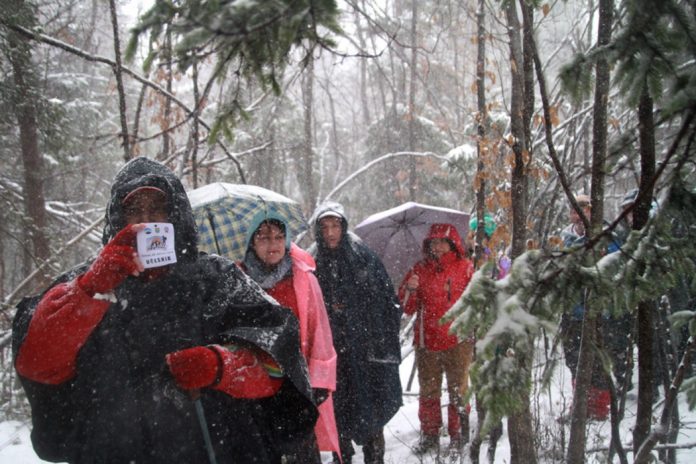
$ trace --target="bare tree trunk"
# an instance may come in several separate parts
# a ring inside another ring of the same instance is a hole
[[[586,290],[582,300],[585,308],[581,340],[579,351],[577,372],[576,373],[571,418],[571,422],[567,458],[567,464],[579,464],[584,462],[586,434],[585,428],[587,413],[587,396],[585,392],[589,391],[595,354],[597,323],[593,308],[589,305]]]
[[[476,179],[474,183],[476,190],[476,216],[478,220],[478,226],[476,230],[476,244],[474,258],[474,267],[478,270],[483,262],[484,252],[483,248],[485,203],[486,199],[486,179],[484,175],[485,164],[484,160],[489,150],[488,141],[486,137],[488,133],[488,112],[486,108],[486,7],[485,0],[479,0],[476,15],[476,37],[477,41],[476,64],[476,90],[477,112],[476,117],[478,137],[476,141],[476,150],[478,161],[476,168]],[[481,431],[486,417],[486,413],[477,396],[476,401],[476,408],[478,415],[476,431],[471,441],[470,455],[472,464],[478,464],[483,438]],[[489,446],[489,455],[495,452],[492,442]]]
[[[163,137],[162,142],[162,149],[158,154],[158,160],[162,161],[167,159],[170,155],[172,142],[170,131],[172,124],[171,118],[172,112],[172,103],[171,99],[165,97],[163,116],[160,125]],[[168,95],[172,93],[173,72],[172,59],[172,40],[171,25],[167,25],[167,31],[165,37],[165,42],[164,46],[165,52],[164,56],[166,61],[164,64],[165,70],[165,84]],[[194,111],[197,114],[198,101],[196,100]]]
[[[654,390],[653,378],[655,374],[654,336],[655,332],[654,312],[655,304],[650,301],[640,301],[637,308],[638,379],[638,398],[636,422],[633,432],[634,451],[636,454],[649,435],[652,419],[652,401]],[[640,194],[636,199],[633,211],[633,218],[632,229],[640,231],[648,222],[653,193],[653,185],[655,173],[655,133],[653,115],[653,102],[646,85],[643,91],[638,110],[641,165]],[[646,460],[635,463],[650,461]]]
[[[487,138],[488,126],[488,115],[486,107],[485,77],[486,67],[486,54],[485,4],[485,0],[479,0],[477,14],[477,61],[476,76],[477,98],[477,154],[478,160],[476,182],[476,216],[479,220],[475,236],[477,246],[475,256],[475,267],[478,269],[484,256],[483,243],[485,228],[485,222],[484,218],[485,208],[486,185],[484,173],[485,164],[484,159],[488,151],[488,142]]]
[[[304,72],[303,93],[304,117],[304,146],[302,152],[300,179],[300,183],[304,188],[303,192],[304,196],[304,204],[305,212],[310,213],[315,210],[317,197],[313,173],[313,161],[314,157],[313,144],[313,97],[314,75],[314,62],[312,57],[308,57],[307,65]]]
[[[122,77],[122,66],[120,41],[118,21],[116,9],[115,0],[109,0],[110,9],[113,34],[115,59],[114,74],[116,81],[119,98],[119,106],[121,129],[122,144],[124,152],[124,161],[128,161],[131,157],[129,134],[127,122],[127,111],[125,94]]]
[[[331,143],[333,150],[337,177],[340,172],[340,168],[342,164],[342,156],[340,148],[339,131],[339,126],[336,115],[337,115],[336,107],[333,94],[327,90],[327,95],[329,106],[331,121]]]
[[[527,172],[525,167],[530,158],[526,127],[530,124],[525,120],[530,113],[527,107],[526,82],[531,63],[526,66],[520,34],[523,30],[519,21],[515,2],[508,2],[505,11],[507,20],[511,65],[511,129],[514,163],[511,176],[512,204],[512,248],[511,255],[513,259],[521,255],[526,249]],[[537,462],[534,444],[533,425],[530,409],[529,392],[520,399],[521,403],[519,410],[508,418],[509,436],[512,464],[533,464]],[[524,353],[517,353],[517,367],[531,375],[531,361],[524,358]]]
[[[526,193],[525,158],[527,151],[524,126],[524,84],[523,63],[524,59],[520,37],[521,27],[514,2],[507,2],[505,9],[508,25],[511,71],[511,125],[512,147],[514,158],[511,180],[511,191],[513,201],[512,208],[512,232],[513,230],[511,257],[515,258],[525,252],[526,244]]]
[[[409,149],[413,153],[415,150],[416,143],[415,124],[415,107],[417,68],[417,48],[418,40],[417,36],[418,4],[418,0],[412,0],[411,38],[411,54],[410,67],[408,115]],[[409,157],[409,197],[411,201],[416,201],[417,185],[416,157]]]
[[[367,92],[368,80],[367,66],[368,60],[364,59],[360,59],[360,94],[362,121],[365,128],[369,127],[371,118],[370,113],[368,96]],[[362,52],[366,51],[366,42],[362,26],[362,22],[356,8],[354,11],[354,18],[358,43]]]
[[[594,362],[598,326],[597,317],[598,309],[590,306],[586,293],[584,317],[575,386],[567,460],[568,464],[578,464],[584,462],[586,436],[585,427],[587,412],[587,397],[585,393],[589,390]],[[605,169],[607,144],[607,110],[610,81],[610,72],[609,63],[601,58],[596,65],[596,70],[593,126],[591,194],[592,202],[591,206],[592,214],[591,219],[590,236],[594,236],[601,231],[603,223],[603,209]],[[599,0],[599,17],[597,46],[604,46],[610,41],[613,18],[613,0]]]
[[[535,96],[534,87],[534,52],[535,48],[534,35],[534,11],[532,6],[525,0],[520,0],[519,2],[522,13],[523,19],[522,29],[523,33],[523,57],[524,63],[523,67],[524,83],[524,101],[523,118],[524,130],[527,148],[530,152],[530,159],[532,147],[531,122],[534,111]]]
[[[199,144],[199,131],[198,116],[199,116],[202,104],[198,80],[199,76],[198,71],[198,64],[194,63],[192,66],[192,74],[193,94],[195,105],[194,113],[196,116],[192,118],[192,123],[189,138],[189,146],[187,150],[183,165],[191,164],[191,170],[192,186],[194,189],[198,187],[198,164],[197,159]]]
[[[13,105],[18,125],[24,176],[24,205],[29,221],[28,228],[30,232],[33,253],[32,262],[40,263],[50,258],[50,248],[46,232],[47,222],[44,193],[44,168],[38,142],[39,136],[36,108],[37,98],[36,78],[31,59],[31,48],[27,40],[12,31],[8,31],[7,36],[9,43],[9,59],[12,69],[15,89]],[[17,14],[17,21],[26,25],[34,22],[34,16],[29,6],[22,0],[16,0],[5,6]],[[36,282],[37,286],[44,286],[50,277],[41,273]]]
[[[476,190],[476,218],[484,218],[485,206],[486,184],[484,173],[485,165],[484,159],[489,151],[487,138],[488,128],[488,115],[486,105],[485,78],[486,48],[485,9],[485,0],[479,0],[477,14],[477,66],[476,70],[477,102],[477,155],[478,159],[476,179],[474,183]],[[482,431],[486,413],[477,397],[476,403],[478,415],[476,431],[473,437],[470,449],[470,456],[473,464],[478,464],[481,445],[483,440]],[[474,234],[477,246],[474,258],[475,268],[479,269],[482,264],[484,255],[483,244],[485,220],[479,219],[477,225],[477,229]],[[489,444],[489,454],[494,453],[493,444]]]

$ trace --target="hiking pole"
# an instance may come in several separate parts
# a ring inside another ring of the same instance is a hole
[[[416,361],[414,358],[414,362],[412,366],[412,367],[407,384],[406,391],[410,392],[415,375],[417,369],[416,366]]]
[[[215,453],[206,420],[204,411],[200,397],[200,392],[196,389],[192,394],[196,412],[203,436],[210,464],[217,464]]]

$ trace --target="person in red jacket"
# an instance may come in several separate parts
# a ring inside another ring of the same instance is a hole
[[[468,388],[468,370],[473,356],[474,344],[472,340],[459,341],[456,336],[449,333],[450,324],[441,324],[440,319],[462,294],[473,275],[473,265],[466,257],[459,234],[454,226],[447,224],[433,224],[423,243],[423,259],[417,263],[406,275],[398,292],[406,314],[417,314],[414,341],[416,348],[416,359],[420,389],[418,413],[421,425],[421,440],[415,452],[422,454],[429,452],[439,452],[439,431],[442,424],[442,417],[440,401],[443,373],[447,378],[449,399],[447,423],[450,440],[450,453],[460,453],[463,443],[468,441],[468,407],[463,400]]]
[[[324,451],[340,453],[338,435],[334,414],[332,393],[336,390],[336,356],[329,321],[320,287],[314,274],[315,264],[311,255],[291,242],[285,218],[273,210],[259,212],[252,220],[246,242],[247,250],[240,267],[270,295],[282,305],[292,310],[299,323],[299,339],[302,352],[307,362],[310,381],[319,410],[319,418],[315,427],[315,433],[297,441],[294,448],[286,453],[284,462],[288,464],[321,464],[319,451]]]
[[[317,416],[299,344],[297,320],[244,275],[235,263],[222,257],[198,253],[196,228],[188,198],[179,179],[164,165],[146,158],[136,158],[125,165],[115,178],[106,212],[103,245],[97,257],[60,276],[43,294],[20,302],[13,324],[14,363],[32,408],[32,442],[36,452],[44,461],[76,463],[204,463],[216,456],[219,463],[247,462],[280,464],[284,448],[312,430]],[[137,234],[148,226],[151,233],[171,227],[176,262],[146,270],[136,245]]]

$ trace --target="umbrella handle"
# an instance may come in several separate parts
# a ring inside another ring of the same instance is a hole
[[[214,239],[217,253],[219,255],[221,255],[220,249],[217,237],[217,233],[213,213],[209,210],[207,210],[208,215],[208,219],[210,224]]]

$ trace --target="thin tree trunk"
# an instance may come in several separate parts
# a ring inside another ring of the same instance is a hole
[[[523,33],[523,56],[524,64],[523,68],[524,82],[524,104],[523,115],[524,131],[527,144],[527,148],[530,152],[530,159],[532,146],[531,124],[532,116],[534,112],[535,97],[534,86],[534,53],[535,48],[534,35],[534,11],[532,6],[525,0],[520,0],[519,2],[522,13],[523,19],[522,29]]]
[[[192,178],[192,184],[194,189],[198,187],[199,183],[198,180],[199,176],[198,167],[198,152],[199,146],[198,142],[200,137],[199,117],[203,104],[203,103],[198,86],[198,66],[196,63],[193,68],[194,84],[194,99],[196,102],[196,107],[195,111],[196,115],[193,122],[193,130],[192,128],[194,143],[193,150],[191,154]]]
[[[412,0],[411,38],[411,52],[410,69],[408,114],[409,150],[414,153],[416,144],[415,123],[416,114],[415,113],[415,102],[417,71],[417,40],[418,0]],[[409,197],[411,201],[416,201],[417,187],[416,157],[409,157]]]
[[[506,6],[506,14],[508,25],[511,71],[511,102],[510,106],[511,118],[510,122],[514,160],[511,177],[512,211],[512,229],[513,233],[511,255],[513,259],[525,252],[526,244],[526,200],[525,157],[527,153],[524,126],[524,84],[523,63],[524,59],[520,37],[521,26],[518,17],[515,2],[508,2]]]
[[[7,39],[10,43],[9,59],[12,69],[15,89],[13,105],[18,125],[24,178],[24,206],[28,217],[33,256],[31,260],[36,263],[45,262],[50,256],[49,240],[46,233],[47,221],[44,192],[44,168],[39,146],[39,136],[36,107],[37,99],[36,77],[31,60],[31,48],[27,40],[12,31],[8,31]],[[6,6],[12,11],[17,12],[17,20],[25,25],[34,22],[34,16],[29,6],[22,0],[17,0]],[[47,284],[49,277],[43,273],[37,276],[36,285],[41,286]]]
[[[638,379],[638,398],[636,422],[633,432],[634,452],[637,453],[640,447],[649,435],[652,419],[652,401],[654,390],[653,378],[655,374],[654,336],[655,332],[654,313],[655,304],[651,301],[640,301],[637,310]],[[636,199],[633,211],[633,220],[632,229],[640,231],[648,222],[653,193],[653,181],[655,174],[655,139],[653,113],[653,102],[646,85],[643,91],[638,110],[640,148],[641,162],[640,194]],[[648,459],[635,463],[648,462]]]
[[[199,144],[199,131],[198,116],[200,112],[202,104],[198,81],[199,76],[198,71],[198,64],[195,62],[192,66],[192,76],[193,94],[195,105],[194,111],[196,116],[192,118],[192,123],[189,138],[189,142],[183,162],[182,167],[186,166],[187,164],[191,164],[191,177],[192,186],[194,189],[198,187],[198,172],[197,159]]]
[[[118,21],[116,9],[115,0],[109,0],[111,18],[113,33],[115,59],[114,74],[116,81],[119,98],[119,106],[121,129],[122,144],[124,152],[124,161],[128,161],[131,157],[129,134],[127,122],[127,110],[125,94],[122,77],[122,66],[120,41]]]
[[[367,91],[368,79],[367,65],[368,61],[367,59],[360,59],[360,96],[362,121],[365,129],[369,127],[371,118],[370,117],[369,103]],[[367,48],[361,21],[357,8],[354,12],[354,18],[358,42],[361,52],[365,52]]]
[[[485,4],[485,0],[479,0],[477,14],[477,66],[476,70],[477,104],[477,154],[478,160],[476,182],[476,216],[479,220],[475,236],[477,246],[474,258],[476,267],[478,269],[484,256],[483,243],[485,228],[485,221],[484,217],[485,209],[486,183],[484,174],[485,164],[485,157],[489,150],[487,137],[488,127],[488,115],[486,107],[485,78],[486,66],[486,54]]]
[[[302,152],[301,172],[300,175],[301,183],[304,187],[304,192],[305,202],[304,207],[306,212],[312,212],[316,206],[317,197],[314,180],[313,171],[313,160],[314,156],[313,145],[313,97],[314,75],[314,62],[311,56],[308,59],[304,75],[303,95],[304,115],[304,146]]]
[[[488,115],[486,107],[485,76],[486,53],[485,0],[479,0],[477,14],[477,64],[476,73],[477,95],[477,155],[478,161],[475,185],[476,191],[476,218],[484,218],[485,206],[485,195],[486,183],[484,173],[485,164],[484,159],[489,149],[486,137],[488,132]],[[477,427],[471,443],[470,456],[473,464],[478,464],[481,445],[483,440],[482,429],[485,418],[485,410],[480,406],[481,402],[476,400],[478,414]],[[475,265],[477,269],[481,266],[484,254],[483,250],[484,226],[486,222],[482,219],[478,221],[475,237],[477,246],[474,258]]]
[[[512,148],[514,156],[514,163],[511,176],[512,204],[512,248],[511,255],[513,259],[521,255],[526,249],[527,172],[525,167],[530,158],[526,126],[530,125],[525,119],[531,114],[527,108],[526,81],[531,63],[526,66],[520,34],[523,30],[519,21],[515,2],[508,2],[506,9],[511,65],[511,81],[512,85],[511,102],[511,122]],[[512,464],[533,464],[537,462],[534,444],[533,425],[529,402],[529,391],[521,399],[520,409],[508,418],[509,436]],[[523,353],[517,353],[517,367],[531,376],[531,361],[524,358]]]
[[[597,341],[597,308],[591,307],[586,289],[584,317],[576,378],[575,392],[573,404],[567,460],[567,464],[579,464],[584,462],[586,439],[585,427],[587,412],[587,396],[585,392],[589,391]],[[602,58],[597,63],[595,72],[596,76],[594,106],[591,181],[592,216],[589,236],[593,236],[601,231],[603,223],[603,205],[607,139],[607,110],[610,81],[610,73],[609,64]],[[613,18],[613,0],[599,0],[599,17],[597,46],[604,46],[610,41]]]
[[[172,150],[172,139],[170,131],[172,124],[171,118],[172,112],[172,103],[171,99],[165,97],[163,116],[160,125],[163,137],[162,142],[162,149],[158,155],[158,160],[162,161],[168,159]],[[172,94],[173,73],[172,58],[172,40],[171,25],[167,25],[167,31],[165,35],[165,42],[164,47],[165,51],[164,58],[166,60],[164,64],[165,72],[165,86],[168,94]],[[196,99],[194,111],[197,114],[198,101]]]

